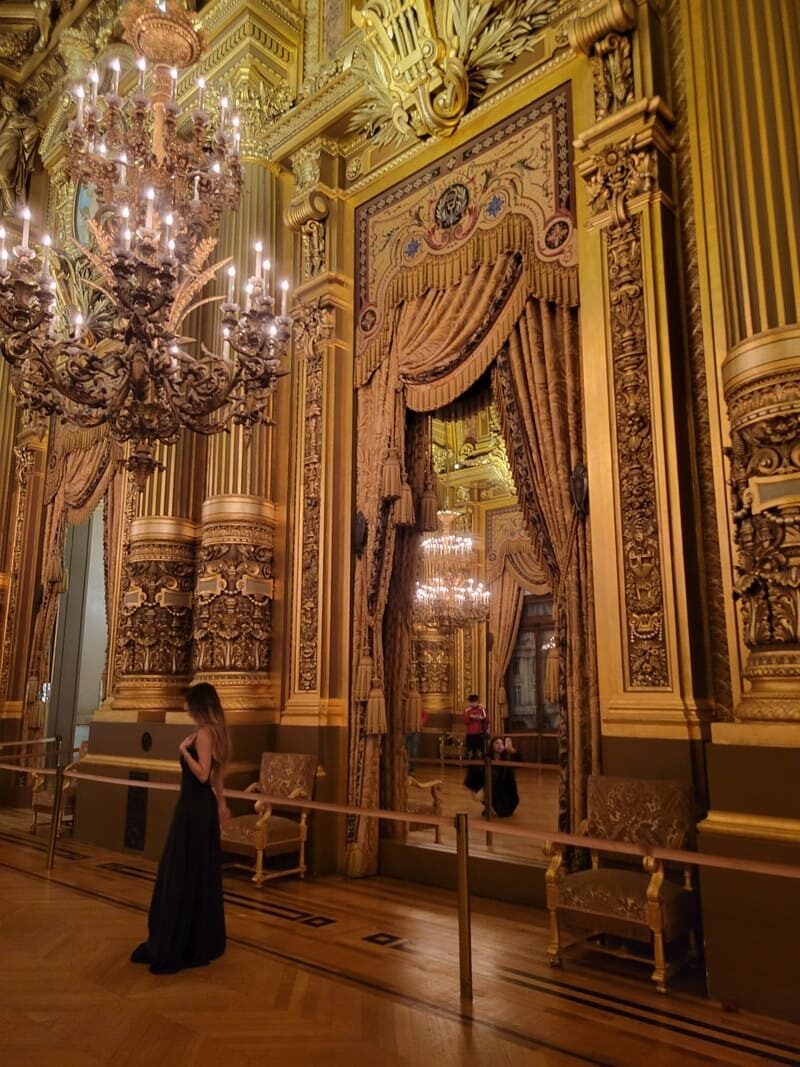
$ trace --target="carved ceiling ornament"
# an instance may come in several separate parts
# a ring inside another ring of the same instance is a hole
[[[568,28],[569,43],[574,51],[590,57],[595,99],[595,118],[600,120],[630,104],[634,98],[634,86],[631,37],[629,32],[637,23],[637,9],[635,0],[607,0],[603,7],[589,15],[576,17]]]
[[[546,26],[558,0],[506,0],[502,3],[478,2],[474,0],[368,0],[359,8],[353,7],[353,21],[363,30],[364,42],[353,65],[367,81],[369,97],[366,103],[354,111],[351,129],[367,128],[380,145],[410,137],[447,136],[455,130],[469,106],[478,102],[490,83],[499,80],[505,67],[529,47],[535,33]]]

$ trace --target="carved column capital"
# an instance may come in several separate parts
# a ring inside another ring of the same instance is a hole
[[[675,119],[661,97],[638,101],[576,138],[575,147],[585,153],[577,168],[586,185],[586,194],[590,212],[596,224],[621,226],[628,220],[630,203],[640,196],[658,192],[668,196],[672,189],[671,169],[673,145],[670,131]]]
[[[579,54],[590,55],[597,42],[611,33],[624,33],[634,28],[637,21],[637,8],[635,0],[606,0],[605,4],[598,10],[586,16],[576,16],[567,29],[570,47]]]

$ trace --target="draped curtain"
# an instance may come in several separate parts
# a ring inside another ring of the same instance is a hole
[[[571,497],[570,476],[584,455],[579,340],[577,310],[530,299],[499,355],[493,377],[493,387],[521,505],[538,556],[548,572],[554,595],[554,622],[561,655],[562,765],[567,772],[562,777],[559,818],[560,829],[574,829],[585,813],[586,775],[600,770],[599,712],[590,548],[587,527]]]
[[[519,632],[525,592],[543,595],[551,592],[545,575],[531,549],[519,548],[503,552],[498,562],[487,575],[490,594],[489,632],[492,639],[489,654],[489,713],[492,733],[502,733],[507,706],[505,679]]]
[[[420,486],[406,456],[405,410],[428,413],[454,401],[496,361],[492,384],[523,509],[530,527],[532,550],[554,594],[557,626],[563,647],[561,829],[577,826],[585,807],[585,774],[599,763],[598,709],[588,539],[570,499],[569,484],[574,465],[583,456],[577,312],[531,297],[520,253],[502,253],[493,264],[481,266],[447,290],[429,290],[395,307],[389,351],[357,386],[357,451],[356,508],[366,520],[367,540],[356,562],[353,631],[353,677],[348,794],[351,803],[371,807],[380,801],[380,760],[383,731],[388,729],[390,747],[398,747],[403,725],[394,685],[408,686],[408,679],[386,678],[384,639],[401,637],[400,648],[411,647],[399,621],[400,602],[393,602],[388,629],[383,625],[388,599],[404,583],[392,582],[397,534],[396,514],[402,479],[419,493]],[[347,870],[356,876],[377,870],[377,826],[375,820],[354,818],[348,823]],[[496,693],[516,634],[521,600],[509,574],[506,601],[513,607],[494,661]],[[406,575],[404,588],[412,587],[416,542],[409,538],[397,559]],[[395,774],[382,798],[385,803],[399,805],[401,785]],[[402,469],[397,480],[389,468],[400,459]],[[379,702],[387,710],[386,719],[373,713]],[[385,698],[391,680],[393,694]]]
[[[55,430],[50,449],[45,487],[45,517],[42,550],[42,598],[34,624],[26,691],[25,734],[43,728],[43,708],[37,698],[42,682],[49,677],[51,652],[50,643],[58,608],[58,595],[63,589],[63,555],[67,526],[81,524],[89,519],[113,482],[118,483],[122,480],[114,477],[121,455],[119,446],[112,442],[102,427],[86,430],[73,430],[58,426]],[[106,605],[108,618],[109,603],[108,558],[106,558]],[[114,514],[119,512],[118,497],[119,489],[115,487],[112,508]]]

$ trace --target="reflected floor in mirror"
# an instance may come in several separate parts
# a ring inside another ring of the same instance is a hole
[[[463,784],[467,767],[453,765],[442,768],[438,762],[418,761],[413,775],[422,784],[441,779],[442,814],[449,817],[465,810],[470,816],[470,851],[500,855],[508,855],[547,865],[540,844],[526,842],[516,837],[503,837],[502,830],[504,824],[536,832],[551,831],[557,829],[559,772],[558,767],[526,768],[515,768],[520,804],[511,818],[486,820],[481,817],[483,806],[482,799],[473,795]],[[408,836],[409,843],[428,844],[433,842],[434,832],[432,828],[412,830]],[[455,829],[449,827],[441,831],[441,845],[455,847]],[[491,835],[488,843],[486,833]]]

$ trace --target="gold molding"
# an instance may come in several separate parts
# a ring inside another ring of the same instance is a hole
[[[749,747],[761,747],[800,748],[800,722],[756,721],[747,722],[717,722],[712,725],[711,737],[713,744]]]
[[[179,759],[148,758],[144,757],[106,754],[95,752],[88,752],[80,761],[81,766],[88,764],[93,764],[161,773],[180,773],[181,768]],[[257,772],[259,764],[257,760],[237,761],[226,764],[225,770],[226,776],[231,774],[242,773],[249,771]]]
[[[793,324],[774,328],[750,337],[731,348],[722,365],[721,374],[725,394],[729,395],[753,378],[760,380],[774,374],[796,369],[800,347],[800,325]]]
[[[166,516],[148,516],[133,519],[130,526],[130,541],[159,540],[172,542],[177,541],[189,542],[198,538],[196,524],[183,518]]]
[[[228,494],[208,497],[202,503],[202,524],[242,519],[250,521],[256,520],[264,522],[274,526],[276,522],[276,509],[273,502],[260,497],[243,494]]]
[[[705,819],[698,823],[697,828],[698,832],[771,841],[789,844],[800,844],[800,819],[778,817],[759,814],[711,810]]]

